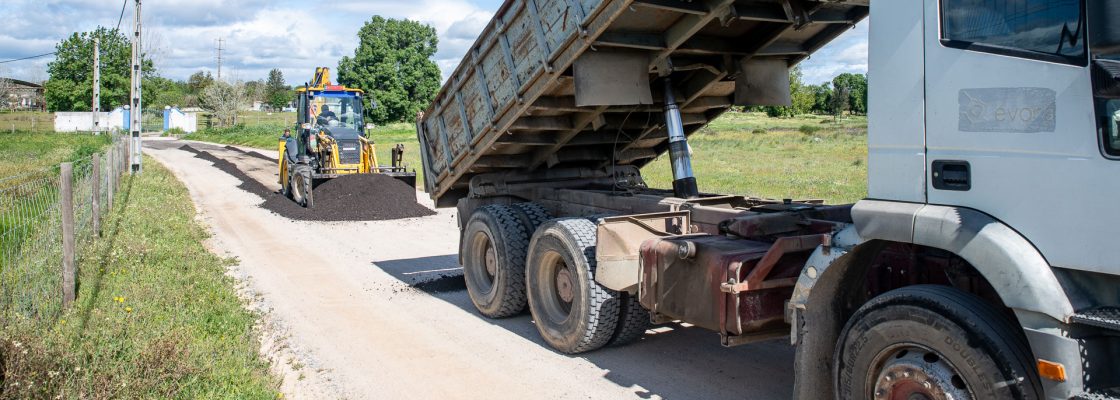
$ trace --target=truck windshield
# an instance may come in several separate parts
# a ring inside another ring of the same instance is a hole
[[[361,99],[355,96],[326,94],[312,97],[310,103],[309,115],[311,116],[310,120],[320,127],[331,127],[340,126],[360,131],[363,124]]]

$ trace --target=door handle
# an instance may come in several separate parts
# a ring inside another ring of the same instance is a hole
[[[937,160],[932,163],[932,177],[933,187],[938,190],[959,191],[969,191],[971,188],[971,172],[970,163],[966,161],[959,161]]]

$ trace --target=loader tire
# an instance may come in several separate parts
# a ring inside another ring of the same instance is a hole
[[[563,353],[574,354],[595,350],[607,344],[615,334],[621,309],[619,293],[599,285],[594,278],[596,267],[595,252],[596,240],[596,224],[584,218],[550,220],[539,228],[532,240],[527,264],[526,279],[530,309],[541,337],[553,348]]]
[[[531,234],[519,216],[519,212],[510,206],[500,205],[489,205],[478,209],[468,222],[464,231],[462,247],[459,252],[463,257],[464,276],[471,301],[482,315],[492,318],[504,318],[522,313],[526,306],[525,281],[525,264],[527,248]]]
[[[305,208],[314,208],[313,180],[311,168],[305,165],[297,166],[293,174],[293,180],[290,184],[296,192],[296,201]]]
[[[902,398],[958,398],[984,400],[1041,399],[1042,391],[1022,329],[1003,313],[976,296],[945,286],[921,285],[902,288],[880,295],[861,307],[845,326],[834,356],[834,371],[837,399]]]

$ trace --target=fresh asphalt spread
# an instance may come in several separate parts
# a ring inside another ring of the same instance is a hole
[[[408,185],[389,176],[378,174],[348,175],[326,181],[314,187],[315,207],[310,209],[301,206],[251,177],[232,163],[217,157],[207,151],[197,149],[185,144],[179,149],[192,153],[196,157],[210,162],[218,169],[236,178],[241,182],[238,187],[265,199],[259,206],[284,217],[297,220],[312,221],[375,221],[412,218],[434,215],[433,211],[417,202],[415,189]]]

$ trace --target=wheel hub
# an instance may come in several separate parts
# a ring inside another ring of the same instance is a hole
[[[935,352],[925,349],[910,347],[893,352],[882,367],[873,387],[873,399],[878,400],[963,400],[973,399],[966,386],[954,367]]]
[[[485,251],[485,256],[484,254],[486,272],[492,277],[495,277],[497,273],[497,261],[496,252],[493,247],[494,246],[488,244]]]
[[[556,280],[556,287],[557,293],[561,300],[566,303],[570,303],[574,300],[574,295],[571,272],[567,268],[563,268],[557,273]]]

